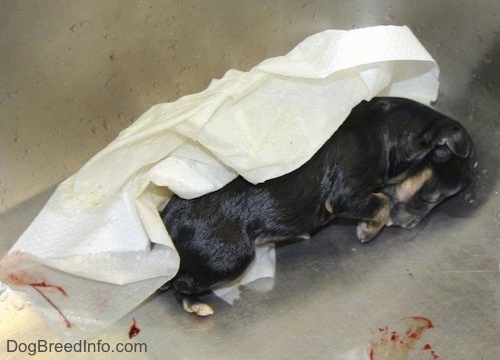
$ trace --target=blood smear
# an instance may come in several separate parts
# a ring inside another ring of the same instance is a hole
[[[57,306],[47,294],[47,290],[48,291],[56,290],[56,294],[57,293],[64,297],[68,297],[67,292],[60,286],[50,284],[46,281],[42,281],[34,275],[30,274],[26,272],[21,271],[14,273],[9,273],[8,278],[11,282],[17,285],[29,286],[33,289],[52,307],[62,318],[67,328],[71,328],[72,324],[60,308],[61,307]]]
[[[135,318],[133,318],[133,322],[131,326],[130,327],[128,335],[129,335],[129,339],[131,339],[139,334],[141,330],[137,325]]]
[[[50,298],[41,290],[41,288],[45,288],[54,289],[58,290],[63,296],[67,296],[66,292],[62,287],[48,284],[44,282],[40,282],[42,283],[29,283],[29,285],[43,297],[60,315],[63,319],[65,323],[67,328],[71,328],[72,326],[71,322],[68,319],[58,306],[54,304]]]
[[[416,342],[423,336],[424,332],[434,327],[433,323],[427,318],[420,316],[414,316],[401,319],[407,328],[403,331],[399,332],[391,329],[387,326],[378,328],[379,334],[377,339],[372,340],[369,355],[369,360],[407,360],[417,358],[422,358],[421,356],[429,357],[433,360],[438,360],[439,358],[436,354],[431,345],[427,343],[421,349],[416,349]]]

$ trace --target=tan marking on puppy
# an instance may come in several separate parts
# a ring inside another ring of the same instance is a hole
[[[331,214],[335,213],[334,212],[334,208],[332,204],[327,200],[326,202],[325,200],[325,207],[327,211]]]
[[[381,230],[387,222],[389,222],[391,208],[389,199],[385,194],[381,193],[374,193],[373,195],[377,197],[383,201],[383,204],[375,214],[372,221],[363,221],[358,224],[356,231],[358,239],[362,242],[367,242],[374,238]]]
[[[395,191],[396,197],[399,202],[406,202],[416,194],[428,180],[432,178],[433,174],[432,170],[429,168],[425,168],[420,172],[410,177],[402,182],[396,186]]]
[[[374,222],[381,223],[385,224],[390,215],[390,211],[391,209],[390,204],[390,200],[388,196],[382,193],[374,193],[374,195],[382,200],[384,204],[383,205],[375,215],[374,220]]]

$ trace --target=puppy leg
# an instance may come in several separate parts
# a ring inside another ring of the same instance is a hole
[[[172,290],[177,300],[186,312],[195,314],[202,317],[212,315],[214,312],[213,308],[207,304],[203,303],[198,297],[181,293],[176,290],[171,281],[169,281],[157,290],[162,291]]]
[[[215,312],[210,305],[204,303],[196,296],[190,294],[200,294],[208,289],[201,288],[191,277],[186,274],[183,274],[178,276],[168,284],[168,288],[164,285],[160,290],[171,288],[177,300],[184,310],[190,313],[192,313],[198,316],[207,316],[211,315]]]
[[[176,298],[185,311],[189,313],[193,313],[198,316],[203,316],[201,317],[212,315],[214,312],[213,308],[209,305],[203,302],[196,296],[190,294],[199,294],[208,290],[199,286],[192,277],[186,274],[182,274],[176,277],[172,282],[171,287]]]
[[[375,238],[385,225],[390,222],[390,202],[388,197],[381,193],[373,193],[368,201],[367,210],[372,211],[372,215],[365,220],[360,222],[357,227],[356,232],[358,238],[362,243],[368,242]]]
[[[186,312],[193,313],[198,316],[203,317],[212,315],[214,312],[213,308],[209,305],[201,301],[198,297],[184,294],[180,293],[175,290],[173,290],[175,296],[178,301]]]
[[[226,243],[225,246],[212,246],[214,251],[209,258],[185,256],[183,260],[181,255],[181,268],[176,276],[171,282],[172,289],[177,299],[185,311],[196,314],[198,316],[205,316],[212,315],[214,311],[211,306],[202,302],[197,296],[208,292],[215,286],[228,281],[232,281],[242,275],[255,256],[255,250],[252,244],[238,243],[233,247]]]

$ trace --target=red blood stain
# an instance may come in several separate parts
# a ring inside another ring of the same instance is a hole
[[[432,322],[428,319],[424,317],[420,316],[411,316],[413,317],[408,317],[404,319],[409,319],[419,323],[429,329],[434,328],[434,326]]]
[[[65,323],[67,328],[71,328],[73,326],[72,325],[68,319],[57,305],[54,304],[46,294],[44,294],[40,288],[51,288],[59,290],[62,295],[67,296],[66,292],[61,288],[61,287],[48,284],[44,282],[40,283],[30,283],[29,285],[35,290],[54,308],[60,315],[63,319]]]
[[[425,344],[423,348],[421,349],[424,350],[430,351],[430,353],[432,357],[433,360],[438,360],[439,358],[435,353],[435,352],[430,344]]]
[[[133,322],[131,326],[130,327],[128,335],[129,335],[129,339],[131,339],[139,334],[141,330],[137,325],[135,318],[133,318]]]
[[[9,282],[15,285],[27,285],[30,283],[36,283],[38,279],[34,276],[25,272],[19,272],[17,273],[9,273],[7,277]]]
[[[379,337],[371,342],[371,347],[369,353],[369,360],[406,360],[410,358],[410,355],[422,355],[426,352],[431,355],[433,360],[440,359],[432,348],[430,344],[426,344],[420,349],[415,349],[416,343],[423,335],[425,331],[434,327],[431,321],[425,317],[417,316],[413,316],[402,319],[402,322],[406,327],[404,331],[399,332],[391,329],[387,326],[379,328]]]
[[[16,285],[20,285],[29,286],[33,288],[39,295],[53,307],[56,311],[62,318],[67,328],[71,328],[72,324],[61,310],[47,295],[45,291],[49,291],[54,290],[58,293],[65,297],[69,297],[68,296],[67,292],[60,286],[50,284],[45,281],[41,281],[34,276],[25,272],[21,272],[17,273],[9,273],[8,278],[10,282]]]
[[[414,317],[410,317],[403,319],[403,321],[407,319],[411,321],[411,325],[406,331],[406,333],[407,337],[416,341],[416,340],[421,339],[420,338],[425,330],[430,329],[434,327],[432,323],[429,319],[423,317],[415,316]]]
[[[66,292],[62,287],[48,284],[46,282],[42,282],[40,283],[30,283],[29,285],[36,288],[38,287],[47,288],[52,288],[57,290],[63,295],[67,297],[68,296]]]
[[[399,334],[398,336],[397,332],[393,331],[391,334],[391,341],[395,341],[399,339]]]

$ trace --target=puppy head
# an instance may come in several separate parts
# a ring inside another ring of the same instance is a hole
[[[391,200],[391,215],[387,225],[394,225],[409,229],[414,227],[436,206],[465,188],[472,178],[473,166],[473,144],[468,134],[458,122],[447,118],[436,121],[431,127],[420,134],[418,138],[419,145],[426,154],[421,161],[419,169],[403,180],[386,188],[384,192]]]

